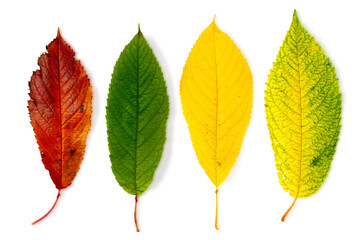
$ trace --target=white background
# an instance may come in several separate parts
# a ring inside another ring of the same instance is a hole
[[[359,115],[360,91],[359,62],[360,50],[360,19],[359,8],[355,2],[345,1],[256,1],[154,1],[53,1],[0,1],[0,112],[0,239],[196,239],[359,239],[360,211],[359,177],[360,168],[359,153],[360,119]],[[269,71],[290,25],[294,8],[298,13],[299,19],[320,44],[336,68],[343,100],[342,125],[340,138],[329,175],[320,190],[311,197],[298,200],[284,223],[279,220],[293,200],[279,185],[264,109],[264,91]],[[219,187],[219,231],[214,230],[215,200],[215,188],[197,161],[182,112],[179,94],[179,83],[184,65],[191,48],[200,34],[211,22],[215,14],[218,27],[229,35],[245,55],[252,71],[254,87],[254,102],[251,120],[237,161],[225,182]],[[170,101],[170,110],[164,154],[149,189],[139,198],[138,219],[141,233],[135,233],[133,218],[134,197],[128,194],[119,186],[111,172],[106,132],[105,109],[108,87],[115,62],[123,48],[137,32],[138,23],[159,61],[166,79]],[[64,190],[54,211],[40,223],[32,227],[30,223],[45,213],[54,202],[57,191],[43,166],[27,111],[28,85],[32,72],[38,69],[37,59],[45,50],[45,46],[55,38],[59,26],[66,41],[71,45],[87,71],[94,89],[92,125],[88,138],[85,156],[80,169],[72,185]]]

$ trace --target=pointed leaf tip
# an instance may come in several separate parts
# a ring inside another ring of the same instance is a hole
[[[57,37],[61,37],[59,26],[57,32]]]
[[[295,10],[294,9],[292,23],[300,22],[299,21],[297,14],[297,11]]]
[[[140,23],[138,23],[138,34],[137,32],[138,36],[139,37],[143,37],[143,35],[140,28]]]
[[[211,26],[212,26],[214,30],[218,27],[217,26],[215,22],[216,15],[215,14],[213,20],[210,25]]]

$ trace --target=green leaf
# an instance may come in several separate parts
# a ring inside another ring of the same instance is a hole
[[[119,184],[124,190],[130,194],[138,196],[142,194],[148,187],[152,181],[154,174],[162,155],[166,131],[166,123],[169,111],[169,100],[165,83],[161,69],[157,60],[139,28],[138,32],[131,41],[124,49],[115,65],[110,84],[106,110],[107,130],[112,170]]]

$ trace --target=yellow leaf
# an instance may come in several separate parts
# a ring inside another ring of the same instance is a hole
[[[180,92],[184,116],[187,122],[194,148],[199,162],[212,182],[216,187],[216,193],[219,186],[225,179],[229,173],[238,156],[244,134],[250,119],[250,115],[252,106],[252,79],[249,67],[244,57],[234,43],[226,34],[219,30],[214,21],[203,32],[193,47],[190,53],[183,71],[180,87]]]

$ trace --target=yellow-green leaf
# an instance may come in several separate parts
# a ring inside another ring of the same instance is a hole
[[[275,159],[280,183],[285,191],[289,191],[294,200],[288,211],[283,215],[282,222],[294,204],[297,198],[310,196],[317,191],[324,181],[328,173],[338,139],[340,129],[341,109],[341,96],[334,68],[329,59],[319,45],[300,23],[295,10],[292,23],[270,73],[265,93],[266,113],[273,149],[275,153]]]
[[[184,116],[187,122],[192,142],[199,162],[212,182],[216,187],[216,193],[220,184],[224,181],[236,160],[239,152],[246,128],[249,122],[252,105],[252,79],[249,67],[244,57],[231,39],[223,32],[219,30],[214,21],[203,32],[193,47],[186,62],[183,73],[180,85],[180,92]]]

